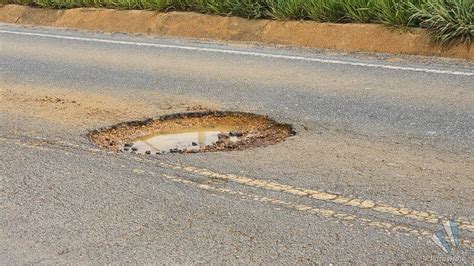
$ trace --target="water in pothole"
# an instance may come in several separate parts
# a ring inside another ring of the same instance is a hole
[[[147,119],[143,121],[135,121],[125,122],[106,128],[91,131],[88,136],[93,142],[102,147],[113,151],[144,154],[187,153],[228,151],[262,147],[278,143],[295,134],[291,125],[278,123],[264,116],[254,114],[234,112],[207,111],[203,112],[173,114],[160,117],[156,119]]]
[[[124,151],[134,152],[138,154],[158,154],[171,153],[199,151],[202,148],[216,144],[221,137],[229,137],[231,141],[235,142],[238,141],[237,133],[232,132],[232,127],[219,126],[217,127],[201,127],[181,129],[149,135],[135,139],[129,143],[125,144]]]

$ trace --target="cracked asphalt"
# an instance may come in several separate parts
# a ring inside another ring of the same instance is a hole
[[[222,264],[407,263],[459,263],[472,265],[474,256],[474,160],[474,63],[466,61],[424,57],[336,52],[249,44],[223,43],[161,37],[157,38],[0,24],[0,235],[0,258],[3,264],[109,263]],[[88,131],[126,121],[158,117],[162,115],[199,110],[225,110],[257,113],[294,126],[297,134],[276,145],[239,151],[195,154],[144,156],[109,152],[93,145],[86,137]],[[446,254],[430,239],[449,218],[457,221],[461,243],[454,254]]]

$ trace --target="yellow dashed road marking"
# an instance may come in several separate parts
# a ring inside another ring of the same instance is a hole
[[[405,208],[394,207],[387,204],[375,202],[370,200],[347,197],[339,195],[316,190],[303,188],[262,180],[231,174],[224,174],[211,171],[207,169],[161,162],[159,164],[163,167],[179,171],[182,171],[207,177],[225,180],[244,185],[273,191],[282,192],[297,196],[307,197],[318,200],[328,202],[365,209],[387,214],[405,217],[432,224],[438,224],[447,219],[446,217],[438,216],[433,212],[421,211]],[[474,223],[464,218],[456,218],[459,228],[470,231],[474,231]]]
[[[161,162],[154,160],[147,160],[143,158],[135,157],[129,157],[137,161],[148,161],[159,165],[163,168],[200,175],[206,177],[224,180],[248,186],[274,191],[282,192],[297,196],[301,196],[332,203],[366,209],[382,213],[405,217],[424,222],[434,224],[439,224],[448,218],[437,215],[433,212],[429,211],[419,211],[402,207],[394,207],[387,204],[375,202],[370,200],[347,197],[339,195],[311,189],[301,188],[269,181],[262,180],[236,175],[219,173],[203,168]],[[460,229],[466,230],[474,232],[474,223],[464,218],[456,218]],[[22,142],[13,142],[16,144],[41,149],[48,149],[45,147],[37,146]],[[79,145],[61,141],[56,141],[61,145],[75,148],[79,148]],[[102,151],[98,149],[84,149],[95,153]],[[5,138],[0,138],[0,140],[9,141]]]
[[[434,232],[423,229],[416,229],[409,226],[386,221],[376,221],[355,215],[329,209],[316,208],[308,205],[294,203],[281,200],[244,192],[232,190],[227,188],[220,188],[205,184],[198,183],[175,176],[157,174],[171,181],[188,185],[209,191],[228,194],[259,202],[271,204],[295,210],[301,212],[326,218],[335,219],[346,224],[352,224],[356,222],[364,226],[381,230],[386,232],[401,233],[427,239],[432,236]],[[474,244],[471,240],[465,239],[460,239],[461,242],[465,247],[474,248]],[[155,175],[152,171],[148,173]]]

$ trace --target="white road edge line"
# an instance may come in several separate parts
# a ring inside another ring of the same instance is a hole
[[[141,46],[174,49],[220,53],[239,55],[271,58],[303,61],[333,64],[368,67],[396,70],[442,74],[465,76],[474,76],[474,72],[467,72],[431,69],[407,67],[395,66],[379,64],[362,63],[345,61],[298,56],[283,55],[277,54],[253,52],[221,49],[175,45],[161,44],[136,42],[112,40],[92,38],[78,37],[59,35],[46,34],[14,31],[4,30],[0,30],[0,33],[8,34],[33,36],[69,40],[115,44]]]

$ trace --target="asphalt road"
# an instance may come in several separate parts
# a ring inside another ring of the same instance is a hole
[[[122,262],[282,264],[337,263],[395,263],[458,262],[472,265],[474,256],[474,160],[474,64],[466,61],[376,54],[353,54],[247,44],[227,44],[181,39],[102,34],[0,24],[0,248],[1,264],[15,263]],[[145,156],[111,153],[94,146],[85,136],[88,131],[126,121],[186,111],[208,109],[253,112],[293,125],[298,134],[274,146],[241,151],[180,155]],[[431,239],[449,217],[457,221],[461,243],[452,254],[445,254]]]

